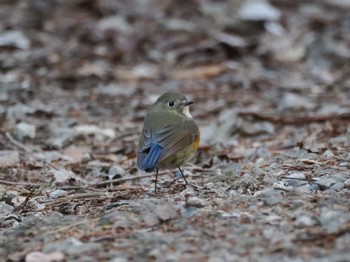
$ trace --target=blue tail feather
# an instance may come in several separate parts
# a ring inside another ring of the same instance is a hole
[[[153,172],[156,167],[157,163],[162,151],[162,147],[155,143],[152,143],[152,144],[146,157],[143,161],[141,165],[141,169],[147,172]]]

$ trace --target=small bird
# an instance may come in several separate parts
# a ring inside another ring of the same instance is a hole
[[[200,137],[199,129],[189,111],[189,105],[195,103],[187,100],[185,96],[172,92],[167,92],[160,96],[148,111],[144,121],[143,129],[140,135],[137,158],[137,164],[139,169],[149,173],[156,170],[155,188],[154,189],[157,193],[157,182],[159,169],[167,169],[178,168],[185,182],[186,187],[187,181],[180,167],[189,161],[197,150],[199,145]]]

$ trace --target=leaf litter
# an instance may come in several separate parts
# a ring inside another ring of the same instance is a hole
[[[349,212],[350,166],[349,68],[350,46],[349,8],[348,1],[288,1],[284,0],[198,1],[133,1],[53,1],[49,3],[37,1],[3,1],[0,5],[0,65],[0,255],[7,261],[127,261],[131,260],[188,261],[347,261],[349,256],[350,222]],[[182,179],[172,170],[161,170],[159,177],[160,193],[153,193],[154,175],[141,173],[136,167],[136,151],[139,132],[148,107],[164,91],[179,91],[195,101],[191,112],[200,127],[202,140],[197,156],[183,169],[190,185],[184,189]]]

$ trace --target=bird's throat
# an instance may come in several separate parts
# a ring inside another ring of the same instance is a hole
[[[187,115],[187,117],[192,119],[193,118],[189,110],[189,106],[184,106],[182,112],[186,117]]]

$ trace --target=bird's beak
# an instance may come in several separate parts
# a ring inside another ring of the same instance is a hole
[[[184,103],[184,106],[186,106],[190,105],[194,103],[193,101],[188,101]]]

